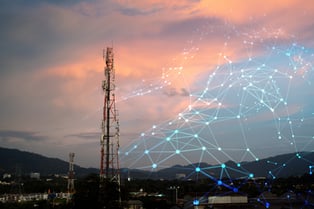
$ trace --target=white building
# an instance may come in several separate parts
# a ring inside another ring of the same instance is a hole
[[[30,178],[35,179],[40,179],[40,173],[36,172],[32,172],[31,174],[30,172]]]

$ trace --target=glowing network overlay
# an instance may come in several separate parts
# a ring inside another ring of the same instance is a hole
[[[314,50],[299,44],[294,36],[286,36],[282,30],[240,31],[229,25],[221,26],[205,25],[194,31],[194,38],[188,42],[188,45],[178,57],[174,59],[175,65],[167,68],[163,68],[161,78],[153,80],[149,83],[143,81],[143,86],[134,90],[130,95],[121,98],[119,102],[140,96],[156,94],[185,79],[185,73],[189,71],[189,63],[198,62],[197,57],[206,47],[210,47],[210,43],[216,32],[224,32],[221,51],[217,52],[217,63],[208,69],[201,70],[194,81],[181,88],[187,102],[186,107],[167,121],[163,121],[142,133],[127,146],[123,147],[120,151],[121,167],[132,169],[139,169],[155,171],[170,167],[174,165],[192,165],[192,167],[182,167],[189,178],[196,175],[211,179],[219,186],[223,186],[233,192],[241,192],[241,186],[233,186],[233,179],[254,180],[258,176],[244,166],[246,162],[253,161],[259,162],[262,158],[287,153],[297,153],[294,158],[308,163],[308,173],[312,175],[314,159],[307,159],[307,152],[312,152],[314,148],[314,108],[313,90],[314,73],[313,69]],[[282,163],[266,161],[272,166],[270,170],[265,170],[265,177],[274,179],[289,166],[289,161]],[[236,52],[243,52],[233,60],[229,51],[236,47]],[[268,208],[269,204],[261,194],[260,202]]]

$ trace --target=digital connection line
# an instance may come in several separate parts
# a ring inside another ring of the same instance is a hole
[[[146,169],[152,172],[178,164],[183,165],[195,165],[187,176],[200,175],[210,179],[218,185],[227,188],[232,192],[241,192],[241,187],[230,186],[234,179],[242,179],[243,183],[258,177],[255,173],[245,168],[245,163],[251,161],[261,162],[267,152],[277,154],[310,152],[314,150],[314,112],[308,102],[314,96],[312,92],[314,76],[314,50],[298,43],[291,37],[283,43],[279,31],[249,31],[236,31],[231,25],[225,25],[226,38],[221,44],[222,51],[218,52],[217,64],[206,70],[201,71],[198,79],[186,86],[184,93],[188,104],[179,114],[175,114],[171,119],[162,122],[141,134],[130,145],[122,147],[120,154],[122,166],[132,169]],[[206,25],[195,32],[195,41],[191,41],[189,47],[185,47],[181,54],[180,62],[173,66],[162,68],[162,77],[154,80],[151,84],[144,84],[129,95],[122,98],[126,101],[131,98],[135,100],[137,96],[153,95],[167,87],[171,86],[180,81],[184,81],[190,70],[184,66],[191,60],[195,60],[210,45],[211,37],[215,35],[215,26]],[[265,163],[273,169],[265,171],[265,178],[276,179],[279,174],[289,167],[289,161],[282,163],[269,161]],[[292,160],[297,159],[309,164],[308,173],[312,175],[314,160],[307,158],[298,153]],[[233,58],[229,52],[235,50],[231,46],[237,46],[237,51],[243,52],[242,56]],[[271,204],[262,196],[257,200],[268,209]],[[205,162],[208,166],[202,167]]]

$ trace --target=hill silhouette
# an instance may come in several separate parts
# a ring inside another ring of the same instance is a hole
[[[67,174],[69,167],[69,163],[65,161],[55,158],[51,158],[30,152],[22,151],[16,149],[0,148],[0,173],[15,173],[17,166],[23,175],[28,174],[32,172],[37,172],[42,175],[61,174]],[[92,168],[84,168],[77,165],[74,165],[75,176],[83,176],[92,173],[98,173],[98,169]]]
[[[196,167],[201,168],[204,172],[209,173],[212,177],[223,178],[242,178],[251,174],[256,178],[260,177],[267,178],[285,178],[293,176],[301,176],[307,173],[310,173],[310,169],[309,166],[313,166],[314,152],[302,152],[298,153],[292,153],[275,156],[264,159],[258,160],[259,161],[243,162],[239,163],[231,161],[225,162],[224,165],[227,171],[222,173],[221,165],[211,165],[203,162],[201,163],[196,163],[183,166],[181,165],[177,165],[154,172],[148,171],[121,169],[121,176],[124,178],[134,178],[169,179],[175,179],[177,174],[183,174],[185,177],[185,179],[189,179],[202,178],[208,178],[203,175],[195,172]]]
[[[238,170],[249,171],[254,174],[254,177],[281,177],[300,176],[310,171],[309,166],[313,166],[314,152],[300,152],[280,155],[271,157],[257,161],[247,162],[241,162],[240,168],[238,162],[229,161],[224,163],[228,171],[228,175],[234,178],[239,178],[243,177],[243,173],[236,171]],[[42,175],[61,174],[68,174],[69,163],[60,159],[47,157],[34,153],[14,149],[2,148],[0,146],[0,174],[7,173],[15,173],[17,166],[23,175],[33,172],[37,172]],[[134,169],[121,168],[121,178],[126,178],[130,177],[134,179],[142,179],[146,178],[155,179],[175,179],[177,174],[183,174],[188,178],[194,179],[195,175],[195,167],[206,168],[210,168],[210,172],[212,176],[216,176],[221,175],[221,165],[211,165],[203,162],[183,166],[181,165],[175,165],[171,167],[160,170],[154,172]],[[74,165],[75,176],[84,176],[93,173],[99,173],[99,169],[93,168],[86,168]],[[227,177],[225,172],[221,177]]]

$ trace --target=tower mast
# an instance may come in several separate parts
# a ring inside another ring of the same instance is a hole
[[[68,203],[72,200],[72,196],[75,191],[74,184],[74,158],[75,154],[73,153],[69,153],[69,166],[68,179],[68,183],[67,187],[68,191],[67,201]]]
[[[104,188],[108,182],[113,182],[118,187],[117,190],[119,192],[119,196],[116,201],[120,201],[120,173],[118,153],[119,149],[119,125],[118,116],[115,104],[115,81],[114,60],[113,47],[107,47],[107,49],[103,51],[103,57],[105,61],[106,65],[104,71],[105,79],[102,83],[102,87],[104,94],[102,122],[102,133],[100,141],[101,148],[100,171],[100,194],[110,190]],[[102,194],[106,197],[111,194]]]

